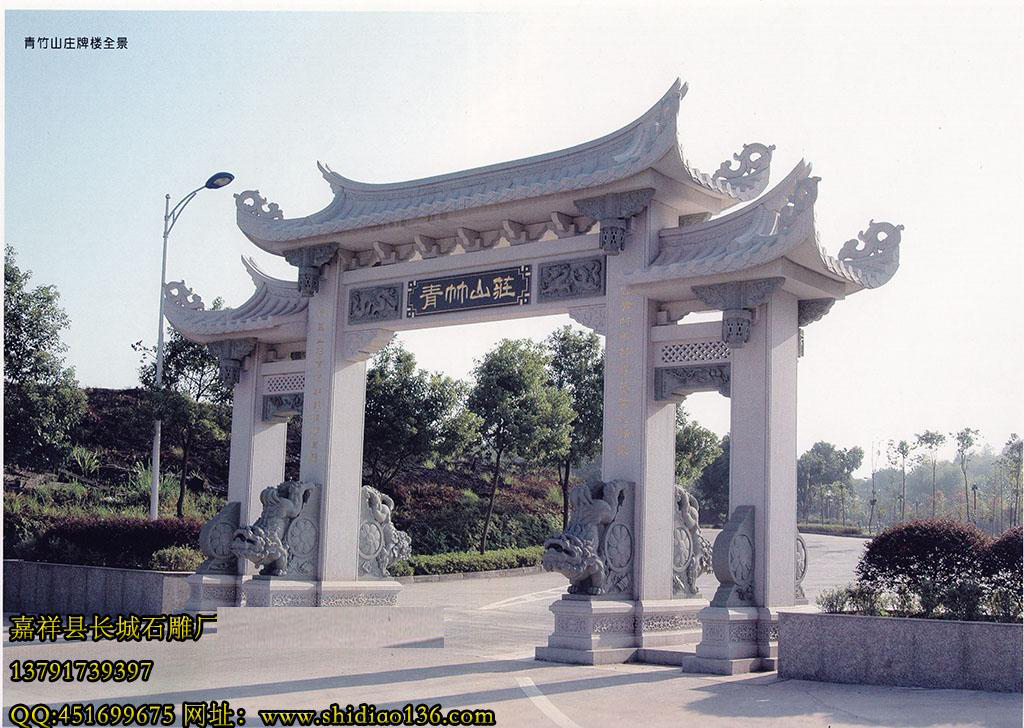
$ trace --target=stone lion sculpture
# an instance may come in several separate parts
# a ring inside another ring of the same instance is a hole
[[[261,567],[260,574],[264,576],[281,576],[287,573],[290,549],[286,542],[288,528],[302,510],[309,498],[314,484],[296,481],[288,481],[276,486],[268,487],[261,492],[260,498],[263,508],[261,515],[253,525],[240,528],[235,531],[230,547],[231,551],[240,558],[244,558]]]
[[[565,532],[545,541],[542,562],[543,570],[559,572],[570,580],[569,593],[595,595],[628,590],[632,561],[631,508],[624,509],[628,484],[623,481],[602,482],[596,481],[575,486],[570,492],[571,515]]]

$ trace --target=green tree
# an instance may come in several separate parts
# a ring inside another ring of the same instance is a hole
[[[573,414],[568,394],[547,383],[547,356],[542,346],[528,340],[505,340],[478,361],[474,371],[474,382],[467,401],[468,409],[480,416],[480,439],[492,458],[492,487],[479,548],[481,553],[485,550],[495,499],[501,480],[503,458],[523,457],[539,462],[562,457],[569,446],[570,430]]]
[[[722,453],[721,442],[717,435],[694,420],[689,419],[685,409],[679,405],[676,410],[675,455],[675,468],[676,482],[687,487]]]
[[[187,340],[176,330],[169,326],[164,350],[163,385],[161,391],[155,388],[155,347],[142,347],[141,341],[133,345],[134,349],[142,353],[143,360],[140,369],[140,381],[152,394],[153,417],[163,420],[171,440],[181,451],[179,470],[179,491],[176,506],[176,517],[183,517],[189,474],[190,457],[197,445],[210,439],[222,440],[226,438],[224,408],[232,400],[233,388],[221,382],[218,360],[205,345]],[[218,298],[211,304],[214,310],[222,308],[224,302]]]
[[[1012,502],[1010,508],[1010,528],[1019,525],[1020,511],[1022,492],[1022,454],[1024,454],[1024,443],[1016,433],[1012,433],[1006,443],[997,461],[1000,478],[1000,519],[1004,510],[1002,502],[1003,482],[1008,489]],[[1004,526],[1000,520],[1000,530]]]
[[[475,436],[479,423],[478,417],[464,408],[466,385],[451,378],[417,368],[414,355],[397,342],[387,346],[376,355],[367,375],[363,459],[364,475],[374,487],[384,491],[399,473],[412,466],[432,464],[456,458],[463,454]]]
[[[548,355],[547,369],[551,385],[567,394],[574,417],[570,426],[568,448],[555,458],[562,496],[562,514],[563,528],[567,527],[569,514],[568,490],[571,471],[600,452],[603,423],[603,358],[599,338],[592,332],[579,331],[567,325],[553,332],[545,342]]]
[[[888,444],[887,456],[890,463],[894,467],[899,467],[901,474],[900,509],[900,521],[905,520],[906,508],[906,467],[907,459],[911,456],[912,449],[911,445],[905,440],[896,441],[890,440]]]
[[[926,430],[924,432],[915,435],[915,447],[925,449],[929,454],[931,469],[931,481],[932,491],[931,502],[932,517],[935,518],[937,514],[936,471],[937,459],[937,450],[946,442],[946,435],[936,431]]]
[[[798,459],[798,490],[803,487],[807,500],[816,487],[820,496],[821,520],[824,524],[826,516],[826,492],[832,484],[842,484],[831,489],[839,492],[842,504],[845,504],[845,489],[849,484],[853,471],[860,467],[864,454],[862,449],[856,446],[845,449],[838,448],[834,444],[823,441],[818,441]],[[843,516],[845,522],[845,510]]]
[[[730,439],[727,434],[721,439],[719,455],[709,464],[705,467],[693,484],[694,495],[700,507],[700,514],[702,523],[716,524],[723,524],[727,521],[729,513],[729,461]]]
[[[968,476],[968,468],[979,433],[978,429],[965,428],[955,433],[950,433],[956,445],[957,461],[963,477],[965,504],[965,520],[972,521]]]
[[[68,348],[59,337],[71,322],[59,303],[59,294],[54,285],[28,287],[32,272],[17,267],[14,246],[6,245],[5,250],[4,339],[4,449],[6,462],[33,467],[53,467],[63,464],[71,450],[71,433],[85,412],[85,398],[75,379],[73,369],[64,365],[64,355]]]

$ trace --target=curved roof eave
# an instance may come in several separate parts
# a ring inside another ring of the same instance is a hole
[[[694,169],[683,158],[678,144],[677,123],[679,104],[688,87],[677,79],[665,95],[641,117],[616,131],[595,140],[566,149],[517,160],[405,182],[373,184],[350,180],[318,162],[318,167],[334,193],[334,199],[323,210],[304,217],[285,219],[280,208],[253,190],[235,194],[238,227],[253,243],[269,252],[280,254],[279,247],[289,242],[497,204],[530,199],[556,193],[590,189],[622,180],[652,167],[684,183],[689,183],[729,205],[755,197],[766,187],[772,149],[763,145],[745,145],[742,153],[734,155],[738,168],[727,162],[713,175]]]
[[[251,258],[242,257],[242,262],[256,287],[249,299],[236,308],[207,310],[201,298],[181,281],[170,282],[164,286],[165,314],[168,320],[186,339],[202,342],[246,336],[265,341],[282,341],[284,333],[296,328],[299,338],[303,336],[309,299],[301,296],[295,282],[274,278],[263,272]]]

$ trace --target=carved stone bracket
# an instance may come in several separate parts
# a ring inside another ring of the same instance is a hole
[[[388,568],[397,561],[408,558],[411,553],[411,538],[408,533],[399,530],[392,524],[392,513],[395,505],[393,499],[370,486],[363,485],[361,491],[361,509],[358,548],[361,577],[386,578],[390,576]]]
[[[571,308],[568,311],[570,318],[597,333],[602,335],[606,335],[607,329],[606,305],[602,304],[601,305],[587,306]]]
[[[352,362],[364,361],[374,355],[388,344],[395,335],[395,331],[384,329],[367,329],[363,330],[349,330],[345,332],[343,342],[345,359]]]
[[[397,284],[354,289],[350,291],[348,320],[349,324],[358,324],[399,319],[402,315],[401,310],[404,284]]]
[[[538,288],[538,298],[540,302],[597,296],[602,296],[605,292],[605,260],[603,256],[543,263],[539,265]]]
[[[239,383],[243,359],[252,353],[258,341],[254,338],[243,338],[241,339],[231,339],[212,342],[207,344],[208,351],[218,358],[220,379],[225,386],[232,386]]]
[[[575,200],[574,204],[582,214],[600,222],[600,247],[609,254],[615,255],[623,250],[628,226],[628,219],[643,211],[653,198],[655,190],[651,187],[617,193],[611,193],[598,197]]]
[[[836,299],[832,298],[822,298],[818,299],[803,299],[798,302],[798,326],[803,327],[819,320],[828,313],[834,304]]]
[[[698,286],[692,287],[695,294],[704,304],[723,311],[722,340],[732,348],[739,348],[749,341],[750,329],[756,307],[766,302],[772,294],[785,279],[781,277],[768,278]]]
[[[662,368],[655,368],[655,398],[659,401],[675,400],[679,401],[688,394],[700,391],[716,391],[729,398],[731,381],[730,364],[714,364],[709,365]]]
[[[202,527],[199,536],[199,546],[206,559],[197,569],[197,573],[206,574],[229,574],[233,575],[237,573],[237,560],[231,549],[232,538],[240,523],[240,502],[231,500],[219,512]]]
[[[293,416],[301,415],[304,399],[303,393],[292,393],[288,394],[264,395],[263,402],[262,420],[269,422],[286,422]]]
[[[545,541],[542,562],[544,570],[560,572],[570,580],[569,593],[587,595],[632,594],[634,553],[633,516],[634,483],[617,480],[608,482],[594,481],[574,486],[570,492],[571,514],[565,533]]]
[[[806,597],[802,586],[802,582],[806,574],[808,562],[808,554],[805,542],[801,534],[797,533],[795,547],[795,600],[799,603],[806,603]]]
[[[327,243],[321,245],[301,248],[287,253],[284,256],[288,263],[299,268],[297,287],[303,297],[312,297],[319,289],[319,282],[323,266],[330,262],[340,249],[337,243]]]
[[[694,496],[677,483],[675,489],[673,580],[673,594],[678,597],[695,597],[700,595],[696,583],[699,576],[710,571],[712,563],[712,546],[700,533],[698,503]]]
[[[753,506],[737,506],[722,531],[715,540],[712,557],[714,573],[720,584],[710,604],[711,607],[730,607],[753,606],[754,566],[755,561],[754,538],[754,519],[755,515]]]

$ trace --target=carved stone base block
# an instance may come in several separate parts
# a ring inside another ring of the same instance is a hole
[[[701,642],[697,646],[696,655],[683,660],[683,671],[719,674],[733,674],[774,669],[774,662],[770,656],[761,654],[759,639],[759,620],[761,609],[754,607],[707,607],[698,614],[702,628]]]
[[[242,585],[246,607],[351,607],[396,606],[402,584],[391,580],[371,580],[340,582],[326,582],[291,580],[286,578],[257,576]]]
[[[562,599],[551,605],[550,609],[555,617],[555,626],[546,646],[536,648],[536,660],[590,665],[629,662],[636,653],[635,618],[635,605],[634,601],[607,597],[593,597],[581,595],[564,595]]]
[[[397,605],[398,595],[403,586],[398,582],[391,580],[367,580],[351,582],[319,582],[317,606],[326,607],[381,606],[393,607]]]
[[[240,582],[241,578],[236,575],[195,573],[186,578],[190,589],[190,593],[184,609],[189,612],[208,612],[213,611],[220,607],[235,607],[238,603]]]
[[[242,585],[242,590],[244,597],[244,607],[312,607],[317,605],[317,583],[313,581],[294,580],[278,577],[256,576]]]
[[[706,606],[706,601],[699,599],[672,599],[670,600],[644,600],[636,603],[635,618],[635,630],[638,647],[645,648],[673,645],[693,644],[699,637],[701,625],[697,614]]]

